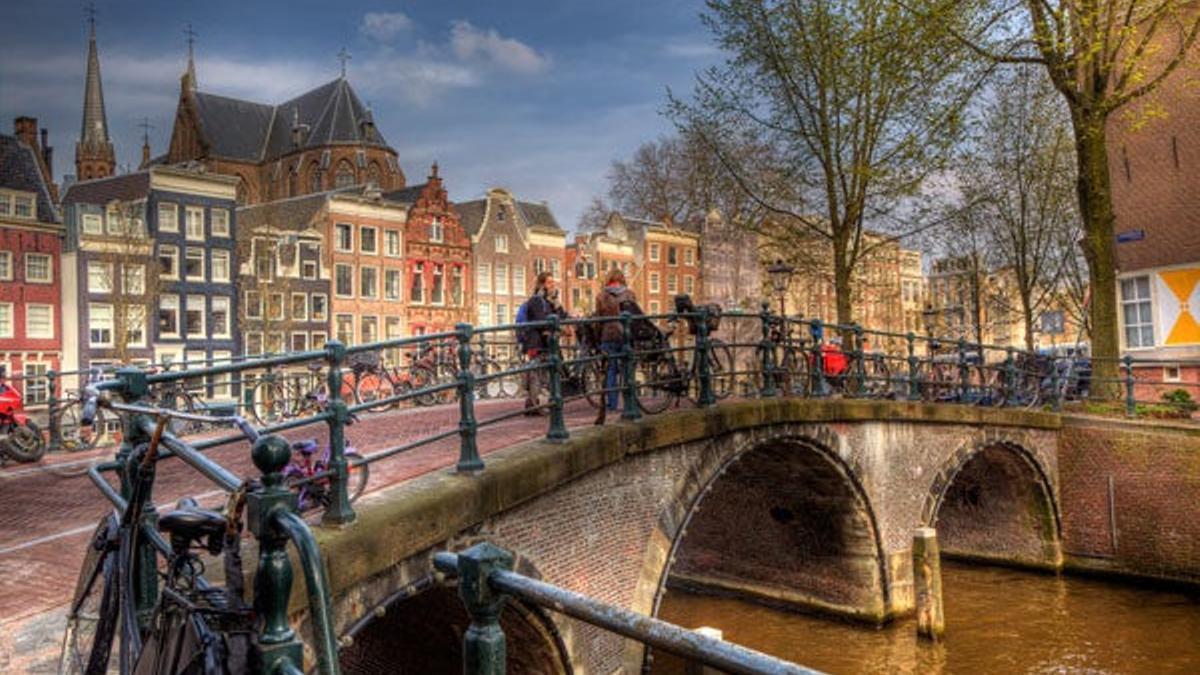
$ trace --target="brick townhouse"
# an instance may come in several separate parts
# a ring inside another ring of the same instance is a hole
[[[602,287],[607,273],[614,269],[621,269],[632,287],[637,277],[638,239],[621,218],[609,216],[603,229],[577,234],[574,241],[567,245],[566,260],[570,263],[566,274],[567,310],[574,315],[590,315],[594,310],[595,297]]]

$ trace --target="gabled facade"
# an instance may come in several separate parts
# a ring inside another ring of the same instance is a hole
[[[325,237],[332,274],[332,321],[330,334],[346,345],[363,344],[404,336],[405,327],[405,281],[408,270],[405,257],[406,224],[409,210],[405,205],[383,199],[377,191],[354,189],[330,194],[327,201],[326,216],[320,226]],[[449,292],[443,288],[443,306],[449,303]],[[443,266],[441,283],[448,282]]]
[[[546,270],[562,283],[565,264],[565,234],[547,205],[517,200],[507,189],[495,188],[489,190],[485,199],[456,204],[464,228],[471,237],[475,273],[474,324],[480,326],[507,324],[515,320],[517,309],[530,294],[538,274]]]
[[[129,363],[198,362],[227,359],[242,352],[236,319],[239,309],[233,281],[238,268],[235,178],[169,167],[154,166],[144,171],[71,185],[63,197],[67,230],[63,265],[69,272],[63,286],[65,348],[74,367]],[[222,399],[234,393],[225,381],[210,382],[209,395]]]
[[[26,404],[35,406],[47,402],[48,391],[40,377],[50,370],[61,370],[62,338],[60,288],[63,278],[60,260],[62,225],[35,149],[15,136],[0,135],[0,367],[10,374],[24,377],[14,382],[24,396]]]
[[[727,221],[721,213],[714,209],[706,217],[700,227],[700,289],[696,295],[697,302],[718,304],[726,309],[738,308],[755,311],[762,298],[761,266],[759,256],[759,239],[756,233],[747,231]]]
[[[613,213],[609,221],[619,221],[635,242],[635,261],[637,272],[628,280],[636,295],[643,310],[649,314],[661,314],[673,311],[675,295],[686,294],[695,299],[700,288],[700,234],[670,223],[646,220]]]
[[[603,286],[607,273],[613,269],[622,269],[631,288],[635,287],[638,272],[637,263],[637,238],[622,218],[610,216],[602,230],[577,235],[574,242],[568,245],[565,259],[570,262],[566,283],[568,298],[566,306],[569,312],[579,315],[587,315],[594,311],[594,299]]]
[[[384,199],[408,207],[404,236],[406,275],[404,327],[409,336],[452,330],[456,323],[474,321],[476,317],[472,309],[474,296],[471,245],[471,239],[462,226],[456,209],[449,199],[435,163],[426,183],[385,194]]]

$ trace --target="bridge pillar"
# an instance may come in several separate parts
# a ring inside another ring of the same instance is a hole
[[[940,567],[940,555],[935,528],[919,528],[914,532],[912,551],[912,561],[918,637],[938,641],[943,637],[945,628]]]

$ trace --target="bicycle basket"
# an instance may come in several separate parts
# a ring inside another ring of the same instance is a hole
[[[707,309],[708,313],[706,324],[707,330],[710,335],[719,329],[721,319],[722,309],[720,305],[716,304],[708,304],[696,309]],[[689,335],[695,335],[698,333],[698,317],[690,315],[686,317]]]

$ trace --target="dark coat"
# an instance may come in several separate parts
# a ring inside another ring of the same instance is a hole
[[[527,301],[526,317],[528,322],[537,322],[546,321],[556,315],[561,319],[566,317],[566,312],[560,306],[556,306],[542,291],[531,296]],[[541,351],[549,348],[548,335],[548,329],[543,327],[530,327],[523,330],[523,349],[528,350],[536,350]]]
[[[621,313],[621,308],[623,304],[631,303],[633,308],[637,307],[635,296],[625,285],[606,286],[598,295],[596,299],[596,316],[601,317],[611,316],[618,317]],[[600,338],[601,342],[618,343],[623,342],[623,331],[620,321],[614,320],[603,322]],[[636,313],[642,313],[638,309]]]

